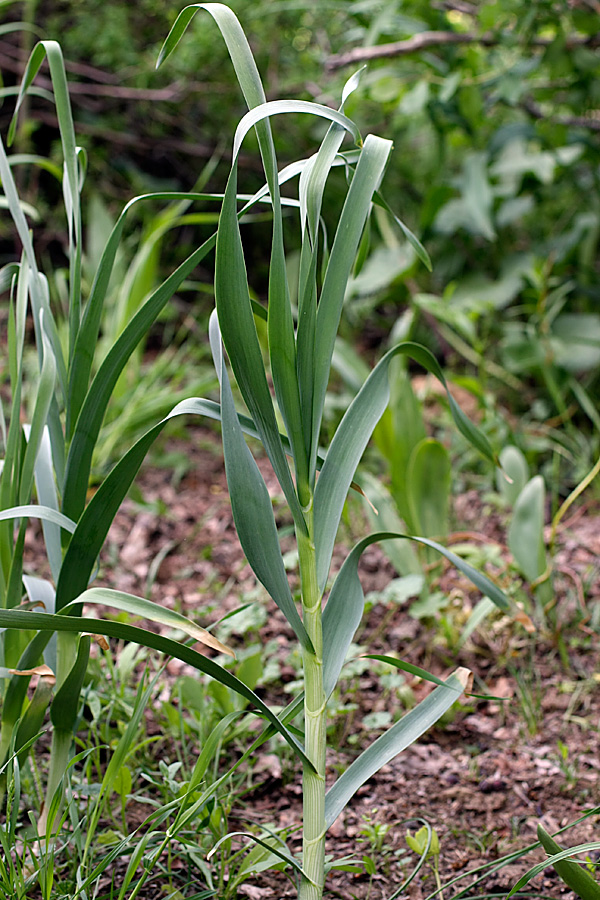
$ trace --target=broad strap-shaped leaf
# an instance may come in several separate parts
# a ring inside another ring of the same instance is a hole
[[[283,737],[303,763],[313,770],[312,764],[306,756],[302,747],[273,711],[249,688],[234,675],[213,661],[187,646],[152,632],[121,623],[94,618],[68,616],[59,614],[53,615],[13,610],[0,610],[0,627],[51,632],[78,633],[91,631],[95,633],[139,644],[180,660],[208,675],[246,699],[268,720],[278,734]]]
[[[325,692],[328,697],[335,687],[349,647],[364,611],[364,595],[358,575],[358,564],[363,551],[373,543],[393,539],[414,541],[436,550],[446,558],[501,609],[505,610],[509,608],[508,600],[500,589],[483,574],[441,545],[429,539],[392,532],[380,532],[368,536],[356,544],[346,559],[336,578],[323,614],[323,651]]]
[[[215,279],[215,295],[220,329],[240,391],[257,429],[298,527],[303,527],[304,519],[280,438],[272,400],[267,381],[250,298],[238,221],[236,192],[237,188],[236,167],[234,163],[225,193],[217,237]]]
[[[54,614],[56,597],[54,585],[47,580],[24,574],[22,577],[23,583],[32,608],[39,607],[38,611],[42,611]],[[44,663],[55,673],[57,670],[57,644],[56,637],[54,634],[48,642],[43,652]]]
[[[258,428],[298,527],[304,527],[304,521],[278,436],[270,395],[262,376],[262,361],[249,304],[247,283],[237,223],[234,219],[236,169],[235,164],[230,181],[230,204],[224,207],[217,255],[216,292],[222,333],[244,399]],[[261,115],[251,122],[243,133],[255,125],[274,212],[274,234],[269,294],[269,333],[274,385],[291,442],[298,476],[302,483],[306,481],[306,453],[301,439],[298,389],[295,379],[295,348],[285,269],[276,160],[274,147],[267,116]],[[243,94],[250,110],[265,103],[266,99],[259,73],[246,37],[234,13],[223,4],[193,4],[181,12],[167,37],[158,59],[157,68],[175,48],[196,12],[203,9],[212,16],[223,36]],[[242,329],[235,328],[219,298],[229,298],[230,288],[234,291],[230,300],[238,309],[232,315],[242,317]],[[236,360],[244,343],[244,329],[249,368]],[[229,253],[233,269],[229,271]],[[242,344],[235,341],[242,334]],[[219,269],[219,257],[224,263]],[[238,151],[234,148],[234,160]]]
[[[57,329],[49,304],[47,288],[45,288],[43,276],[39,272],[28,224],[20,204],[18,193],[4,145],[0,137],[0,179],[10,212],[23,248],[24,259],[21,263],[22,267],[25,260],[31,271],[29,276],[29,289],[32,301],[34,324],[38,346],[42,345],[39,333],[39,323],[40,311],[43,310],[45,315],[45,326],[50,338],[58,368],[58,375],[62,390],[66,392],[66,370]]]
[[[30,501],[34,480],[35,466],[40,446],[46,425],[55,387],[57,367],[52,348],[45,332],[43,314],[41,314],[42,358],[42,364],[38,384],[36,400],[31,423],[27,437],[27,447],[22,464],[19,500],[22,505]]]
[[[114,467],[97,490],[78,520],[76,529],[66,551],[57,586],[57,610],[72,601],[86,590],[97,558],[113,520],[149,449],[168,421],[177,416],[186,414],[203,415],[215,419],[215,404],[196,398],[179,402],[168,415],[143,435]]]
[[[222,195],[216,194],[173,192],[153,192],[135,197],[125,205],[108,238],[95,274],[89,298],[86,304],[77,338],[69,376],[66,432],[69,439],[72,434],[89,386],[90,375],[97,346],[99,332],[104,303],[129,212],[141,203],[160,200],[170,201],[221,201]],[[191,255],[195,262],[191,263],[189,271],[185,268],[183,278],[187,276],[196,263],[214,247],[215,235],[211,243],[205,244]],[[147,329],[148,318],[141,317],[138,321],[139,339],[141,340]],[[128,355],[114,357],[113,362],[117,360],[126,360]],[[155,318],[162,306],[153,312]],[[109,377],[106,370],[103,377]]]
[[[62,608],[61,613],[68,614],[75,604],[90,604],[115,608],[156,623],[180,630],[204,645],[235,658],[235,653],[205,629],[199,626],[175,610],[161,606],[147,599],[127,593],[106,588],[93,588],[86,591],[74,601]]]
[[[445,681],[444,686],[439,686],[413,709],[381,736],[351,764],[347,770],[341,775],[326,794],[326,819],[327,827],[331,826],[360,787],[370,778],[397,755],[413,743],[439,719],[457,700],[457,696],[467,685],[470,674],[469,669],[459,668]]]
[[[391,142],[369,134],[364,143],[341,214],[329,261],[317,312],[313,410],[312,423],[311,472],[314,467],[326,392],[329,380],[331,361],[347,284],[370,208],[373,195],[380,183],[392,148]]]
[[[209,328],[211,348],[221,387],[221,418],[225,467],[233,515],[241,545],[253,571],[283,613],[302,645],[310,649],[311,644],[292,597],[282,557],[271,500],[263,478],[244,438],[235,408],[233,397],[224,360],[217,318],[213,312]]]
[[[137,312],[104,359],[88,391],[77,420],[67,460],[63,498],[63,512],[74,519],[79,519],[85,504],[94,449],[107,406],[118,379],[127,361],[158,315],[185,279],[214,246],[214,235],[199,248],[166,279]]]
[[[308,112],[338,122],[353,133],[357,130],[348,118],[334,110],[304,101],[273,101],[251,109],[242,119],[236,132],[232,168],[225,192],[216,244],[215,297],[221,332],[240,391],[255,423],[298,527],[305,529],[305,522],[281,443],[271,396],[266,377],[252,310],[237,212],[237,156],[242,141],[248,130],[270,116],[283,112]],[[296,359],[282,253],[282,237],[277,223],[278,213],[276,209],[274,248],[276,271],[270,286],[276,309],[269,313],[269,331],[276,389],[286,423],[298,471],[304,484],[307,480],[306,469],[306,450],[302,432],[302,421],[296,373]]]
[[[247,104],[251,108],[264,102],[265,97],[257,67],[244,32],[236,16],[230,8],[221,3],[200,3],[190,5],[183,9],[178,16],[162,46],[157,62],[157,69],[174,50],[197,12],[202,9],[210,14],[219,28],[226,44],[241,88]]]
[[[222,194],[192,194],[164,192],[141,196],[128,203],[113,229],[102,255],[78,337],[69,386],[69,404],[67,412],[67,435],[74,429],[67,462],[63,496],[63,511],[75,519],[79,518],[85,504],[94,449],[112,392],[128,360],[159,314],[182,283],[205,256],[215,247],[216,232],[187,258],[152,294],[131,320],[105,357],[88,391],[88,383],[98,336],[103,305],[128,211],[137,203],[149,199],[192,199],[221,200]],[[264,200],[266,190],[262,189],[250,198],[237,216],[241,217],[257,203]],[[296,167],[289,166],[281,175],[282,179],[292,178],[296,173]]]
[[[461,432],[478,450],[492,462],[496,461],[493,451],[487,439],[466,416],[450,394],[444,375],[434,356],[425,348],[413,342],[403,342],[386,353],[373,370],[347,410],[335,434],[325,460],[315,489],[314,504],[315,540],[317,555],[317,572],[319,587],[323,590],[327,580],[333,548],[344,503],[358,464],[375,426],[381,417],[389,401],[390,391],[388,380],[388,369],[391,361],[398,354],[409,356],[438,378],[444,386],[454,421]]]
[[[73,730],[79,711],[81,691],[87,669],[91,644],[91,638],[89,634],[80,634],[76,657],[73,665],[60,686],[56,692],[50,711],[51,720],[56,730],[68,733]]]
[[[330,170],[337,161],[337,155],[345,134],[345,128],[339,122],[333,122],[315,155],[308,160],[300,176],[299,183],[300,214],[302,233],[302,245],[300,259],[298,286],[297,375],[301,407],[302,429],[304,433],[305,455],[310,456],[312,442],[312,417],[314,386],[314,365],[317,306],[317,275],[319,256],[319,224],[325,186]],[[358,85],[359,77],[359,72],[351,77],[344,87],[340,113],[347,98]],[[310,487],[314,488],[312,473],[308,472]]]
[[[40,505],[58,510],[59,506],[54,475],[49,434],[47,425],[43,431],[35,464],[34,475],[37,495]],[[62,562],[61,535],[60,529],[54,524],[42,518],[42,526],[47,555],[54,581],[57,582]]]

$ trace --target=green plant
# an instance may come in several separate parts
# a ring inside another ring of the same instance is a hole
[[[361,785],[441,717],[466,687],[469,672],[460,668],[364,751],[326,793],[326,702],[334,689],[363,610],[364,598],[356,570],[362,553],[373,541],[409,538],[405,533],[377,532],[358,542],[348,555],[323,606],[337,530],[356,467],[389,398],[388,369],[396,355],[410,356],[447,386],[437,360],[421,346],[407,341],[391,349],[375,367],[346,411],[325,457],[319,443],[333,350],[347,284],[373,202],[386,207],[377,191],[392,149],[390,141],[370,135],[363,142],[355,124],[340,110],[301,101],[267,101],[246,37],[231,10],[220,4],[197,4],[182,11],[162,48],[161,63],[171,54],[199,8],[211,13],[226,42],[249,109],[235,133],[232,168],[223,198],[218,230],[142,307],[117,342],[111,380],[102,367],[91,386],[104,397],[115,382],[115,356],[124,357],[123,340],[131,353],[143,333],[138,318],[168,299],[169,292],[214,244],[216,248],[216,313],[210,320],[210,343],[221,388],[221,406],[200,400],[183,401],[169,415],[202,414],[221,419],[226,473],[235,523],[243,550],[256,575],[285,616],[302,649],[304,693],[278,716],[241,680],[219,664],[174,641],[128,625],[94,618],[93,632],[134,641],[178,657],[242,696],[269,725],[233,766],[235,770],[269,737],[281,733],[300,761],[303,772],[302,854],[294,857],[279,835],[247,833],[247,838],[294,874],[302,900],[320,900],[327,871],[348,863],[325,858],[325,834]],[[59,800],[45,810],[47,819],[60,809],[60,783],[66,767],[88,654],[90,620],[80,615],[82,603],[106,605],[180,629],[221,652],[228,649],[196,625],[148,601],[104,588],[85,589],[110,521],[164,420],[147,432],[117,464],[84,509],[93,442],[103,411],[94,409],[86,432],[81,431],[91,401],[83,396],[86,385],[72,375],[73,409],[67,408],[67,435],[71,435],[61,515],[33,506],[8,509],[4,516],[37,514],[73,532],[58,570],[56,613],[40,613],[9,607],[0,614],[0,626],[38,632],[23,654],[33,665],[53,631],[58,635],[59,686],[52,707],[56,745],[48,792]],[[268,200],[273,217],[268,309],[250,299],[239,220],[249,205],[238,211],[237,159],[245,135],[256,129],[267,186],[249,201]],[[243,434],[260,438],[287,501],[294,525],[300,576],[299,611],[289,585],[269,493]],[[325,121],[329,127],[316,154],[278,171],[269,119],[282,113],[309,113]],[[200,791],[210,755],[241,710],[224,715],[204,747],[183,801],[178,797],[161,815],[176,811],[172,829],[179,830],[205,810],[229,772]],[[320,217],[327,177],[334,165],[348,176],[347,194],[330,250],[320,244]],[[292,295],[285,266],[283,206],[299,207],[302,235],[297,295]],[[509,607],[504,595],[484,576],[442,546],[423,536],[411,538],[445,556],[502,609]],[[79,297],[75,290],[71,312],[72,344],[90,350],[91,318],[98,325],[98,287],[88,303],[79,334]],[[456,426],[491,462],[496,460],[488,443],[447,393]],[[224,344],[249,417],[236,412],[221,340]],[[103,257],[96,284],[105,282],[122,225],[118,223]],[[280,185],[299,174],[299,202],[281,199]],[[266,369],[254,319],[267,320],[269,365]],[[27,87],[47,47],[35,51],[24,83]],[[76,155],[66,155],[74,174],[69,183],[71,200],[79,183],[75,167]],[[341,153],[340,147],[346,132],[354,138],[359,149]],[[271,377],[285,435],[280,432],[267,374]],[[6,727],[13,731],[18,717],[9,703]],[[416,238],[399,223],[418,254],[425,256]],[[354,76],[346,85],[341,106],[359,81]],[[286,725],[302,713],[301,732]],[[256,855],[252,849],[243,877],[250,873]],[[5,187],[11,172],[0,156]],[[169,840],[168,832],[152,857],[156,859]],[[73,366],[83,365],[81,355],[72,353]],[[79,255],[75,249],[72,268],[77,276]],[[30,267],[28,235],[21,229]],[[38,315],[42,336],[46,316]],[[17,199],[10,204],[18,219]],[[18,283],[24,295],[22,271]]]
[[[409,832],[406,835],[406,840],[408,847],[420,856],[424,862],[430,859],[433,870],[440,898],[443,900],[443,892],[439,872],[440,842],[436,831],[428,826],[424,824],[414,835]]]
[[[563,882],[574,891],[581,900],[598,900],[600,896],[600,886],[585,868],[583,864],[574,861],[570,858],[584,852],[590,852],[599,848],[598,841],[564,850],[546,831],[540,823],[537,829],[537,838],[548,855],[547,860],[529,870],[512,889],[508,895],[510,897],[527,884],[534,877],[551,864]]]
[[[353,164],[353,174],[323,280],[319,285],[319,218],[326,178],[337,156],[345,130],[357,137],[355,126],[340,112],[300,102],[286,101],[266,103],[259,77],[239,31],[222,6],[198,5],[184,10],[167,39],[164,56],[172,51],[198,8],[208,9],[220,24],[250,109],[235,133],[233,164],[224,199],[217,239],[215,289],[218,318],[211,319],[211,345],[221,384],[221,408],[225,465],[235,522],[243,549],[256,574],[285,615],[301,645],[304,663],[303,848],[301,862],[286,854],[282,856],[300,877],[301,898],[321,897],[326,870],[324,852],[326,831],[358,788],[377,769],[417,735],[434,703],[449,706],[453,698],[444,684],[362,754],[325,795],[326,701],[335,685],[364,604],[356,569],[361,553],[374,540],[404,536],[378,533],[357,543],[332,586],[325,612],[322,605],[338,523],[359,459],[388,401],[387,369],[396,354],[409,354],[444,381],[434,358],[416,344],[404,343],[389,352],[367,379],[339,425],[317,479],[320,428],[332,357],[345,289],[369,212],[391,150],[390,143],[369,135],[357,153],[343,155],[340,161]],[[317,154],[300,168],[300,212],[303,228],[296,326],[286,274],[278,171],[267,117],[284,112],[310,112],[330,120],[329,130]],[[251,304],[237,215],[237,157],[244,135],[255,126],[274,212],[268,310]],[[300,618],[288,586],[271,505],[264,481],[249,451],[235,407],[221,345],[222,337],[240,390],[289,505],[294,522],[298,551],[302,614]],[[286,441],[279,434],[253,315],[267,318],[270,366],[278,407],[286,427]],[[470,439],[491,458],[487,444],[450,401],[457,424]],[[442,549],[504,607],[505,599],[469,567]],[[293,459],[294,481],[285,458],[286,450]],[[440,547],[425,538],[424,545]],[[356,85],[352,79],[344,95]]]

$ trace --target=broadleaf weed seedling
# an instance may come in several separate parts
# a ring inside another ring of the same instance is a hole
[[[224,195],[193,195],[195,199],[222,201],[218,229],[150,296],[127,324],[91,381],[93,351],[100,325],[103,301],[124,225],[124,213],[111,232],[87,303],[80,294],[81,226],[78,210],[82,160],[76,147],[60,50],[50,41],[36,46],[22,84],[25,92],[46,55],[49,60],[65,154],[65,187],[73,237],[70,274],[69,355],[65,358],[3,148],[0,152],[0,174],[25,252],[18,270],[13,319],[12,394],[19,397],[23,323],[28,296],[33,306],[41,374],[28,445],[23,451],[15,398],[0,496],[6,521],[35,515],[43,519],[57,589],[38,588],[45,613],[20,608],[23,526],[4,526],[2,582],[7,600],[0,616],[5,653],[30,668],[47,648],[57,669],[57,685],[51,709],[54,743],[47,791],[55,805],[45,806],[39,833],[52,833],[51,815],[60,816],[60,785],[68,763],[89,651],[90,619],[81,615],[83,604],[109,607],[177,629],[222,653],[230,649],[182,615],[138,597],[88,585],[109,525],[148,451],[168,419],[181,415],[204,415],[221,421],[225,467],[234,520],[244,553],[257,578],[284,615],[301,649],[304,691],[282,712],[273,710],[234,672],[181,643],[127,623],[93,617],[93,632],[134,642],[181,659],[240,697],[268,724],[226,774],[205,784],[206,772],[228,729],[247,711],[232,708],[216,723],[194,767],[185,792],[153,813],[155,826],[170,821],[166,834],[145,833],[130,876],[145,858],[144,872],[210,805],[226,779],[277,732],[285,739],[303,769],[302,850],[294,854],[282,837],[244,832],[244,841],[267,850],[268,858],[252,848],[240,867],[244,878],[267,864],[285,868],[298,885],[299,900],[322,900],[326,873],[337,864],[325,858],[325,835],[363,783],[428,729],[449,709],[467,686],[469,673],[461,667],[365,749],[327,791],[327,701],[335,688],[365,605],[357,569],[362,554],[374,541],[413,541],[444,556],[503,610],[509,606],[503,594],[490,580],[432,539],[382,530],[359,541],[350,551],[325,598],[339,521],[360,459],[389,401],[388,372],[395,357],[410,357],[443,383],[455,425],[492,464],[497,460],[487,440],[454,402],[436,359],[424,347],[407,340],[390,349],[373,369],[345,412],[325,455],[319,447],[334,348],[347,286],[373,204],[388,208],[378,191],[393,147],[390,141],[370,134],[363,140],[355,123],[343,113],[345,101],[358,85],[358,74],[347,81],[339,110],[300,100],[267,101],[246,36],[231,9],[219,3],[190,5],[180,13],[163,46],[158,64],[168,59],[199,9],[211,15],[225,40],[248,108],[234,135],[232,165]],[[90,466],[106,407],[124,366],[156,316],[192,269],[214,246],[216,310],[208,334],[221,392],[220,404],[198,399],[183,401],[133,445],[87,502]],[[273,220],[267,308],[251,299],[240,227],[245,212],[257,202],[267,203]],[[269,492],[244,436],[260,438],[293,518],[300,588],[299,605],[291,592]],[[316,154],[279,170],[270,125],[272,117],[293,114],[312,115],[328,127]],[[237,161],[244,138],[255,130],[267,184],[253,198],[240,200]],[[348,187],[333,240],[327,253],[321,238],[321,215],[327,178],[335,167],[346,172]],[[283,208],[299,211],[302,238],[297,292],[288,284]],[[37,459],[51,460],[59,490],[31,506]],[[4,733],[10,733],[23,709],[24,693],[14,678],[4,703]],[[124,733],[102,779],[101,798],[118,783],[126,740]],[[236,410],[225,352],[249,415]],[[266,323],[269,356],[266,366],[254,318]],[[299,200],[282,197],[281,188],[293,177],[299,177]],[[423,261],[428,255],[407,227],[398,225]],[[346,134],[353,137],[357,150],[341,151]],[[304,723],[299,731],[288,724],[300,714]],[[27,629],[37,635],[28,643],[19,635]],[[82,870],[89,863],[89,845],[86,841]],[[39,457],[48,435],[49,456]],[[97,827],[97,810],[89,827],[92,834]],[[82,890],[91,883],[88,868]]]

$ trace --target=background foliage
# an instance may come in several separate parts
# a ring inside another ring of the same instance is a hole
[[[371,236],[377,253],[351,285],[348,298],[350,321],[362,328],[368,312],[370,324],[362,336],[363,349],[379,348],[402,315],[401,332],[428,343],[438,354],[468,362],[467,372],[504,393],[543,451],[552,444],[570,484],[580,479],[596,451],[569,422],[588,431],[599,424],[594,404],[600,348],[598,237],[600,233],[600,104],[598,10],[593,0],[537,0],[525,8],[515,0],[471,4],[465,0],[382,0],[251,3],[238,0],[231,7],[246,24],[269,97],[299,97],[332,103],[347,76],[365,61],[370,65],[347,109],[375,132],[393,136],[396,146],[385,183],[402,216],[424,242],[436,264],[431,275],[384,225]],[[24,19],[46,36],[60,39],[69,65],[78,136],[87,144],[101,196],[117,201],[149,188],[191,189],[209,158],[217,167],[210,186],[223,187],[229,136],[244,109],[224,50],[200,21],[184,38],[179,55],[157,72],[154,65],[162,39],[179,10],[180,3],[32,2],[7,4],[5,19]],[[21,147],[58,157],[53,110],[44,98],[33,98],[29,125],[20,132]],[[34,37],[28,30],[1,36],[0,61],[9,88]],[[319,127],[304,116],[285,124],[281,159],[302,157]],[[37,177],[47,191],[46,204],[36,182],[29,186],[43,217],[55,189],[43,173]],[[256,270],[266,269],[267,241],[257,227],[252,251]],[[49,222],[48,251],[60,258],[61,224]],[[240,166],[259,177],[251,142],[241,156]],[[194,238],[182,228],[176,240],[183,246]],[[560,439],[551,426],[567,422]],[[6,100],[2,119],[10,116],[11,104]]]

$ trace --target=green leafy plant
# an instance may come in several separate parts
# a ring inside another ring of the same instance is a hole
[[[70,322],[70,355],[65,363],[3,152],[0,158],[0,172],[26,253],[18,271],[15,322],[22,322],[27,292],[31,293],[44,375],[44,415],[35,416],[24,459],[20,481],[28,488],[6,503],[5,519],[37,515],[51,524],[57,578],[55,613],[20,609],[21,557],[14,551],[5,582],[12,592],[0,617],[6,638],[32,632],[18,663],[21,672],[36,664],[52,633],[57,632],[57,686],[51,708],[55,740],[42,831],[48,833],[60,808],[60,787],[68,761],[90,643],[88,631],[139,643],[183,660],[243,697],[268,726],[234,765],[236,769],[276,732],[283,736],[301,763],[303,775],[302,853],[293,856],[281,836],[246,834],[297,879],[301,900],[320,900],[328,870],[348,863],[325,858],[326,832],[364,782],[436,722],[466,688],[469,673],[460,667],[420,703],[373,742],[326,791],[327,699],[332,694],[363,612],[364,598],[357,571],[362,552],[376,540],[409,540],[407,533],[377,532],[355,544],[335,578],[323,608],[338,526],[359,460],[389,400],[388,370],[396,356],[409,356],[447,385],[436,359],[417,343],[403,342],[390,349],[371,372],[344,415],[325,455],[319,445],[333,352],[346,287],[373,203],[386,207],[378,191],[392,148],[390,141],[371,135],[363,141],[355,124],[343,112],[344,102],[359,82],[356,76],[347,83],[339,110],[304,101],[267,101],[249,46],[235,15],[224,4],[191,5],[179,15],[163,47],[160,63],[172,53],[198,9],[210,13],[224,37],[249,109],[234,136],[232,167],[223,198],[217,235],[203,244],[139,309],[87,388],[105,288],[123,224],[119,219],[105,249],[91,295],[84,307],[77,287],[80,264],[79,218],[74,220]],[[221,420],[225,465],[234,519],[243,550],[255,574],[283,613],[302,651],[304,692],[278,716],[238,676],[189,647],[132,625],[81,616],[82,604],[111,607],[176,628],[223,653],[228,648],[192,622],[147,600],[104,588],[86,589],[109,524],[153,441],[170,418],[183,414],[207,415]],[[182,402],[134,444],[112,470],[86,506],[86,493],[93,449],[110,393],[126,360],[152,320],[190,270],[215,245],[215,311],[210,324],[210,343],[221,390],[220,405],[197,399]],[[267,308],[251,300],[239,223],[248,207],[266,199],[272,212],[272,237]],[[311,114],[329,127],[315,155],[278,170],[269,119],[283,113]],[[297,598],[290,589],[270,496],[244,435],[260,438],[287,501],[295,532],[300,588]],[[224,732],[242,712],[234,709],[217,724],[188,785],[187,801],[173,800],[177,829],[206,809],[227,774],[200,791],[207,762]],[[54,461],[67,457],[58,475],[61,503],[32,506],[29,502],[37,453],[47,421]],[[240,210],[237,161],[245,136],[256,130],[267,185]],[[347,176],[347,194],[330,248],[320,241],[320,218],[327,178],[334,166]],[[292,292],[286,272],[283,207],[299,208],[302,237],[297,293]],[[501,608],[509,607],[504,596],[487,578],[427,536],[411,538],[443,555]],[[34,704],[26,707],[22,677],[13,678],[3,704],[6,734],[19,730]],[[23,84],[27,88],[45,53],[61,76],[55,97],[65,119],[68,102],[57,47],[41,44],[35,50]],[[489,444],[447,393],[452,416],[461,433],[492,463],[496,459]],[[66,187],[69,212],[76,208],[80,181],[75,144],[69,131]],[[20,427],[13,407],[8,473],[19,463]],[[226,351],[249,416],[237,412],[222,343]],[[281,185],[299,175],[299,201],[281,198]],[[254,319],[266,320],[269,359],[266,366]],[[402,232],[422,258],[426,257],[416,237],[399,221]],[[66,374],[64,388],[43,368],[54,365]],[[351,135],[359,149],[341,152],[344,135]],[[63,397],[67,400],[65,433],[57,403]],[[19,366],[14,364],[14,390],[20,388]],[[300,714],[300,731],[287,725]],[[274,399],[286,432],[280,432]],[[73,536],[61,539],[60,528]]]
[[[433,869],[437,887],[440,896],[443,900],[443,895],[439,872],[439,860],[441,849],[438,835],[436,831],[427,825],[423,825],[414,835],[408,831],[406,834],[406,842],[410,849],[421,857],[423,861],[430,861]]]

